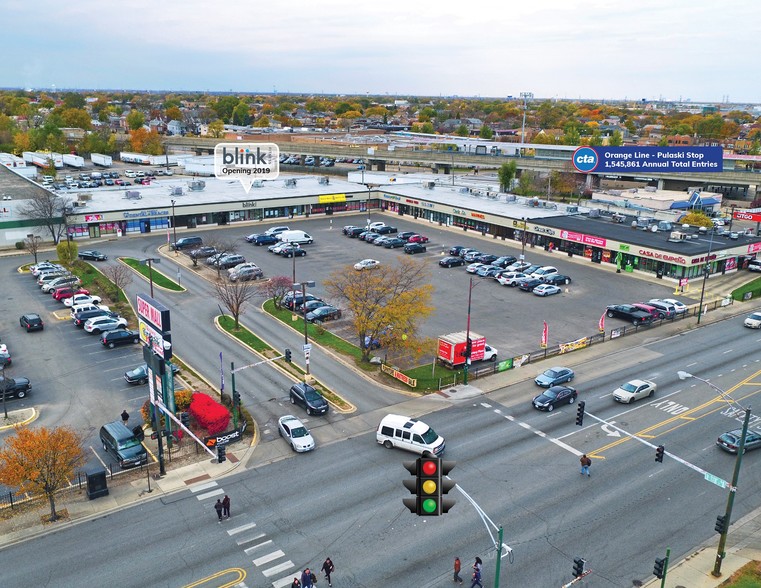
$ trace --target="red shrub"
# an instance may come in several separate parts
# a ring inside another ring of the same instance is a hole
[[[192,399],[189,407],[189,411],[199,425],[207,431],[211,435],[215,435],[226,431],[230,421],[231,416],[227,408],[210,397],[206,394],[197,392],[192,395]]]

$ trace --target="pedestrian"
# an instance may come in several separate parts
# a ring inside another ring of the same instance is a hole
[[[230,499],[228,495],[225,495],[223,500],[222,501],[223,510],[223,514],[225,518],[229,518],[230,516]]]
[[[308,567],[302,572],[301,581],[302,588],[312,588],[313,583],[312,579],[313,575],[310,569]]]
[[[129,415],[125,408],[121,414],[121,418],[124,425],[126,426],[129,419]]]
[[[458,582],[462,585],[463,581],[459,574],[461,569],[461,562],[459,558],[460,557],[455,557],[454,564],[454,571],[453,580],[454,582]]]
[[[331,574],[335,569],[334,565],[331,559],[327,557],[322,566],[322,570],[328,582],[328,586],[332,588]]]
[[[294,577],[293,581],[291,585],[291,588],[301,588],[301,584],[298,578]]]
[[[471,588],[475,588],[477,585],[479,588],[483,588],[483,584],[481,582],[481,573],[480,568],[475,567],[474,565],[474,569],[472,579]]]
[[[220,499],[219,498],[214,506],[214,507],[217,513],[219,521],[220,522],[222,521],[222,517],[223,505]]]
[[[591,459],[585,454],[583,454],[580,459],[581,469],[580,474],[582,475],[586,474],[589,478],[591,476],[590,471],[590,467],[592,463]]]

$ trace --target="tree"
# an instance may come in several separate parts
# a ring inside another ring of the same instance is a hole
[[[137,130],[142,128],[145,122],[145,117],[140,111],[133,109],[127,114],[126,119],[127,124],[129,129],[133,131]]]
[[[232,114],[232,123],[236,125],[245,126],[249,124],[251,117],[249,106],[245,102],[240,102],[234,107]]]
[[[121,263],[117,263],[106,266],[102,273],[114,284],[114,295],[111,299],[115,302],[118,302],[120,297],[119,294],[126,286],[132,282],[133,277],[133,273],[130,267]]]
[[[37,221],[49,231],[54,244],[58,244],[61,237],[64,233],[65,229],[65,222],[66,208],[69,203],[68,199],[57,195],[51,192],[45,191],[41,193],[36,193],[28,200],[21,205],[17,210],[18,215],[24,218]]]
[[[498,170],[498,176],[500,184],[500,192],[508,192],[512,186],[512,182],[516,175],[517,171],[517,163],[514,161],[510,161],[502,164]]]
[[[74,109],[83,109],[86,103],[84,95],[80,93],[70,92],[63,95],[63,104],[65,108]]]
[[[215,297],[223,306],[229,310],[233,317],[234,321],[234,329],[239,329],[239,318],[248,302],[258,294],[258,290],[254,285],[249,282],[233,281],[224,279],[220,279],[214,283]]]
[[[493,138],[494,134],[493,130],[488,125],[484,124],[480,127],[479,134],[480,138],[489,140]]]
[[[17,427],[15,433],[6,440],[4,448],[0,452],[0,482],[10,487],[18,487],[20,492],[28,492],[34,494],[43,494],[48,498],[51,510],[50,521],[59,519],[55,507],[55,495],[57,491],[67,486],[74,477],[77,470],[85,464],[85,457],[79,437],[70,427],[58,427],[54,428],[40,427],[33,429],[26,427]]]
[[[257,285],[257,292],[259,296],[262,296],[268,299],[272,299],[275,306],[278,309],[282,308],[281,303],[284,296],[293,289],[293,283],[290,277],[284,276],[276,276],[267,281]]]
[[[609,146],[623,146],[623,135],[619,130],[614,131],[609,140]]]
[[[425,320],[434,310],[431,301],[433,287],[427,282],[428,274],[425,264],[403,256],[396,265],[382,265],[371,271],[355,271],[351,266],[334,271],[325,282],[325,288],[334,297],[345,304],[352,317],[352,326],[360,344],[363,361],[369,360],[370,348],[364,344],[366,340],[378,340],[387,347],[398,349],[415,344],[419,323]]]
[[[61,118],[64,125],[69,128],[79,128],[85,130],[89,130],[91,127],[91,118],[87,111],[80,109],[70,108],[68,109],[64,109],[61,113]]]
[[[78,245],[71,239],[67,239],[65,240],[61,240],[56,246],[57,255],[62,264],[67,266],[72,264],[74,260],[78,258]]]
[[[169,120],[174,120],[183,121],[183,114],[181,110],[176,106],[172,106],[167,108],[166,115]]]
[[[257,128],[266,128],[270,126],[270,119],[266,116],[261,116],[254,124],[253,126]]]
[[[208,124],[208,136],[215,138],[220,138],[224,136],[224,120],[218,119]]]
[[[455,131],[454,134],[458,136],[465,137],[469,136],[469,132],[468,127],[464,124],[460,124]]]
[[[38,235],[30,234],[24,239],[24,247],[27,252],[34,256],[34,263],[37,264],[38,260],[38,254],[40,247],[41,239]]]
[[[518,188],[516,190],[520,195],[524,196],[528,196],[532,192],[534,185],[535,179],[535,175],[533,171],[527,170],[523,170],[520,175],[519,180]]]

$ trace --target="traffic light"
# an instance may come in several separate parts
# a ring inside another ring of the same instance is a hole
[[[217,451],[218,463],[222,463],[222,462],[226,461],[226,449],[225,445],[221,444],[217,446]]]
[[[724,534],[727,530],[726,520],[726,515],[719,515],[716,522],[715,529],[719,534]]]
[[[284,352],[285,360],[287,363],[291,363],[292,359],[292,353],[290,349],[286,348]]]
[[[576,557],[573,561],[573,575],[575,578],[579,578],[583,576],[584,571],[585,559]]]
[[[445,462],[435,456],[428,458],[419,458],[413,462],[404,462],[404,467],[412,474],[416,476],[415,480],[405,479],[402,484],[412,493],[416,494],[416,498],[403,498],[404,505],[411,511],[420,516],[438,516],[447,512],[456,502],[452,499],[442,497],[455,485],[455,481],[442,479],[444,475],[454,468],[456,462],[450,461]]]
[[[188,427],[190,423],[190,413],[186,412],[181,412],[180,415],[180,419],[183,426]]]
[[[656,454],[655,461],[658,462],[662,463],[664,458],[664,452],[665,450],[663,445],[659,445],[656,449]]]
[[[468,338],[466,342],[465,353],[465,357],[466,359],[470,357],[472,353],[472,339]]]
[[[233,404],[236,406],[240,406],[241,402],[241,398],[240,394],[237,390],[233,390]]]
[[[656,558],[655,561],[653,573],[657,578],[661,579],[664,577],[666,560],[663,558]]]
[[[584,415],[585,409],[585,401],[580,401],[578,404],[577,410],[576,423],[577,426],[582,426],[583,422]]]

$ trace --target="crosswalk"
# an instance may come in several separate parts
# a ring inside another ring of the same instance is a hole
[[[250,521],[226,530],[228,535],[247,557],[252,557],[252,563],[261,574],[270,581],[273,588],[284,588],[292,583],[293,579],[301,573],[281,549],[277,548],[272,539],[258,529],[256,522]],[[195,496],[199,502],[208,502],[208,506],[214,516],[213,508],[214,500],[225,493],[216,480],[192,485],[188,488]],[[246,584],[241,582],[237,588],[246,588]]]

